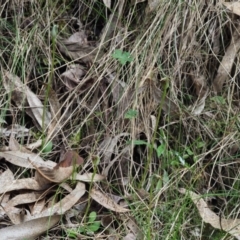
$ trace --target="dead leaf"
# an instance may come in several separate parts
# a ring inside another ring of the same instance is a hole
[[[82,165],[84,161],[82,157],[79,156],[77,152],[69,150],[65,153],[63,161],[60,162],[53,168],[56,169],[60,167],[65,168],[71,166],[78,166]]]
[[[65,55],[69,57],[74,60],[81,60],[85,63],[88,64],[92,63],[96,56],[98,52],[98,48],[88,45],[87,40],[85,33],[82,30],[81,32],[75,33],[70,37],[66,40],[58,41],[59,50]]]
[[[40,145],[41,147],[43,142],[42,139],[39,139],[35,142],[31,143],[27,145],[26,144],[26,148],[32,151],[33,150],[40,147]]]
[[[22,152],[18,150],[19,151],[0,151],[0,157],[5,159],[7,161],[17,166],[26,168],[30,168],[34,169],[34,167],[29,161],[29,160],[34,163],[37,167],[41,167],[52,168],[57,165],[55,164],[57,163],[50,161],[45,161],[38,155],[34,153],[24,152]]]
[[[130,210],[125,208],[124,208],[119,205],[113,201],[113,200],[103,193],[95,188],[92,188],[90,192],[90,196],[97,202],[104,207],[110,210],[120,213],[128,212]]]
[[[18,240],[29,239],[27,240],[35,239],[42,234],[50,229],[55,225],[56,225],[61,218],[61,216],[54,215],[56,216],[38,218],[24,223],[12,226],[3,228],[0,229],[0,232],[1,240]]]
[[[125,240],[136,240],[137,238],[133,233],[129,233],[122,239]]]
[[[45,199],[40,199],[36,201],[31,210],[31,214],[33,215],[37,215],[41,213],[45,208],[45,203],[46,203]]]
[[[106,7],[110,9],[111,7],[111,0],[103,0],[104,3]]]
[[[121,133],[113,137],[106,137],[103,142],[100,143],[99,147],[99,151],[100,155],[102,152],[103,156],[103,163],[107,165],[108,165],[111,160],[111,155],[115,153],[114,150],[117,145],[117,143],[121,137],[129,136],[129,133]]]
[[[85,32],[85,31],[82,30],[82,31],[77,32],[71,35],[68,39],[64,40],[63,41],[64,44],[75,44],[75,43],[80,45],[85,44],[89,43],[88,42],[87,40],[87,36]]]
[[[182,188],[178,190],[182,193],[186,195],[189,195],[192,200],[197,208],[201,217],[204,222],[208,223],[213,227],[217,229],[223,230],[227,232],[238,239],[240,239],[240,219],[226,219],[222,217],[221,218],[211,210],[209,208],[207,204],[202,198],[203,197],[191,191],[187,191],[186,189]]]
[[[48,209],[45,210],[39,214],[31,216],[26,215],[24,219],[24,221],[28,221],[34,219],[36,219],[42,217],[47,217],[57,215],[61,215],[63,214],[74,206],[77,202],[85,193],[85,184],[78,182],[74,190],[69,194],[62,199],[60,201],[53,205],[50,205]]]
[[[239,15],[240,17],[240,2],[222,2],[223,5],[227,7],[227,9],[234,13],[235,14]]]
[[[157,9],[158,6],[160,5],[161,1],[157,0],[148,0],[148,6],[147,13],[149,13]]]
[[[223,58],[218,69],[217,75],[216,76],[213,82],[213,88],[216,93],[219,92],[223,91],[222,90],[223,85],[230,76],[231,71],[236,55],[237,55],[240,48],[240,34],[239,36],[240,29],[240,25],[238,25],[238,27],[233,34],[231,42],[227,49]]]
[[[208,93],[209,90],[207,86],[206,79],[203,75],[198,75],[198,73],[192,71],[191,74],[191,76],[195,90],[195,92],[198,98],[196,101],[192,107],[191,105],[191,110],[192,114],[196,116],[201,114],[204,109],[205,105],[205,101],[207,97]]]
[[[77,152],[73,151],[67,151],[64,157],[64,160],[58,163],[54,168],[40,167],[36,166],[35,163],[30,160],[29,161],[33,166],[36,170],[35,176],[35,180],[43,187],[48,185],[48,184],[52,182],[55,183],[60,183],[67,179],[72,175],[74,170],[83,163],[83,158],[80,157]]]
[[[31,134],[28,128],[25,128],[25,127],[18,124],[14,124],[6,128],[1,128],[0,126],[0,134],[7,137],[11,135],[9,134],[13,134],[17,137],[21,138],[27,136],[31,136]]]
[[[9,148],[11,151],[15,151],[20,150],[21,145],[20,147],[20,145],[14,137],[14,134],[11,134],[9,141]]]
[[[5,206],[4,208],[8,216],[13,224],[18,224],[22,223],[23,220],[21,212],[21,209],[14,207],[23,204],[25,204],[35,202],[39,199],[40,199],[41,195],[34,192],[30,193],[20,194],[11,199]]]
[[[113,101],[117,104],[121,98],[125,88],[126,88],[126,83],[115,78],[117,77],[113,75],[115,74],[109,73],[107,77],[106,78],[108,83],[111,84],[111,90],[113,98]]]
[[[51,113],[54,118],[56,118],[56,121],[60,119],[61,113],[60,111],[61,107],[56,93],[53,89],[50,89],[49,100],[50,105]]]
[[[96,182],[101,181],[107,178],[103,175],[91,173],[87,173],[80,175],[81,174],[77,174],[74,179],[79,181],[88,182]]]
[[[39,185],[37,181],[31,178],[27,178],[25,179],[21,179],[9,181],[4,179],[4,180],[0,182],[0,194],[1,194],[12,191],[25,189],[32,190],[37,190],[35,191],[43,190],[46,188],[40,185]]]
[[[50,125],[51,119],[51,115],[45,108],[44,112],[44,107],[43,105],[37,96],[30,90],[26,84],[23,84],[19,77],[16,76],[5,70],[3,80],[3,84],[6,90],[10,93],[18,108],[22,110],[22,108],[28,105],[30,106],[25,109],[25,110],[29,116],[33,118],[39,124],[37,125],[42,131],[43,127],[51,126]],[[44,121],[43,123],[43,113],[45,112]]]
[[[64,84],[71,90],[77,87],[77,86],[80,82],[80,80],[86,73],[85,68],[79,64],[71,64],[64,73],[60,76],[63,80]]]

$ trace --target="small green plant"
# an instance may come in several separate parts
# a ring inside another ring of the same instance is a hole
[[[43,144],[42,148],[42,152],[45,153],[50,153],[52,151],[53,145],[52,141],[50,141],[45,144]]]
[[[130,109],[125,113],[124,118],[127,119],[132,119],[137,117],[138,112],[137,111],[133,109]]]
[[[112,57],[118,60],[121,64],[121,65],[125,65],[127,62],[131,62],[133,59],[133,58],[129,52],[126,52],[119,49],[116,49],[112,55]]]
[[[79,228],[75,229],[67,230],[68,237],[75,239],[77,238],[77,235],[81,233],[82,234],[91,235],[98,231],[100,227],[101,223],[100,221],[96,221],[97,215],[98,214],[94,211],[92,211],[89,215],[88,220],[84,226],[80,226]]]

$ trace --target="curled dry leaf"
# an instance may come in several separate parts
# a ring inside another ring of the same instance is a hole
[[[65,40],[59,40],[58,43],[59,48],[62,53],[67,56],[74,60],[80,60],[87,64],[92,63],[98,53],[98,48],[88,45],[87,41],[87,37],[85,33],[86,32],[81,31],[76,33],[75,33],[67,39]]]
[[[25,106],[28,106],[25,110],[29,116],[33,118],[37,123],[37,127],[41,129],[44,127],[50,126],[51,118],[51,113],[45,110],[43,105],[37,96],[30,90],[26,84],[23,84],[19,77],[16,76],[7,71],[6,70],[3,79],[3,84],[6,90],[11,93],[12,98],[15,102],[19,109],[21,109]],[[45,111],[45,115],[43,119],[43,114]],[[43,121],[44,118],[44,123]]]
[[[11,135],[12,134],[13,134],[17,137],[21,138],[27,136],[31,136],[31,134],[28,128],[25,128],[25,127],[18,124],[15,124],[11,125],[12,126],[5,128],[1,128],[0,126],[0,133],[2,136],[6,136],[7,137]],[[0,122],[1,124],[1,120]]]
[[[82,30],[82,31],[77,32],[71,35],[68,39],[64,40],[63,41],[64,44],[80,44],[78,45],[86,44],[88,43],[87,38],[87,37],[86,33]]]
[[[35,191],[43,190],[46,188],[42,186],[37,182],[37,181],[31,178],[25,178],[27,179],[22,179],[14,180],[10,182],[3,180],[5,181],[0,182],[0,194],[1,194],[12,191],[25,189],[26,190],[37,190]]]
[[[26,204],[38,201],[39,198],[40,200],[41,195],[34,192],[33,192],[31,193],[20,194],[16,196],[9,201],[4,208],[6,212],[6,213],[13,224],[18,224],[22,223],[23,220],[22,215],[22,210],[19,208],[14,207],[22,204]]]
[[[63,79],[64,84],[71,90],[77,87],[77,86],[80,82],[80,80],[86,73],[85,68],[79,64],[71,64],[66,71],[62,74],[61,75],[61,79]]]
[[[76,166],[76,165],[78,166],[82,165],[84,161],[83,158],[79,156],[77,152],[69,150],[65,153],[63,161],[60,162],[53,168],[56,169],[60,167],[66,168],[67,167],[72,166]]]
[[[203,221],[210,224],[214,228],[223,230],[240,240],[240,219],[226,219],[221,217],[221,218],[215,213],[211,210],[209,208],[207,204],[202,198],[201,196],[191,191],[187,191],[186,189],[182,188],[178,190],[185,195],[189,195],[192,200],[197,208],[201,217]]]
[[[53,168],[39,167],[35,165],[35,163],[29,160],[36,170],[35,176],[35,180],[42,186],[46,186],[50,183],[52,182],[56,183],[60,183],[67,179],[72,175],[75,168],[83,163],[83,158],[80,157],[77,152],[73,151],[67,151],[64,157],[64,160],[60,162]]]
[[[239,15],[240,17],[240,2],[222,2],[222,4],[235,14]]]
[[[116,203],[109,197],[105,194],[98,190],[94,188],[90,190],[90,196],[97,202],[104,207],[110,210],[120,213],[124,213],[129,211],[129,209],[124,208],[119,205]]]
[[[213,82],[213,88],[215,92],[221,92],[222,90],[223,85],[230,75],[233,64],[237,54],[240,48],[240,34],[239,36],[240,29],[240,25],[238,25],[238,27],[233,34],[231,42],[227,49],[218,69],[217,75],[216,76]]]
[[[61,106],[56,93],[51,87],[50,89],[50,94],[48,95],[48,99],[50,106],[51,113],[52,119],[52,123],[49,128],[48,131],[48,139],[50,139],[53,134],[53,133],[57,132],[60,128],[59,119],[60,121],[61,115]]]
[[[85,193],[85,184],[78,182],[74,190],[69,194],[62,199],[57,203],[52,206],[49,206],[49,208],[40,213],[41,214],[31,216],[27,215],[25,216],[24,221],[28,221],[34,219],[36,219],[42,217],[47,217],[57,215],[61,215],[63,214],[74,206],[77,202]]]
[[[47,187],[49,183],[53,182],[54,183],[60,183],[66,180],[72,175],[75,168],[74,166],[68,166],[70,167],[63,168],[61,167],[56,169],[52,169],[39,167],[35,167],[36,171],[35,176],[35,180],[43,187]]]
[[[202,75],[198,76],[197,73],[191,72],[193,84],[195,88],[195,92],[198,98],[194,105],[193,106],[191,110],[192,114],[195,115],[200,115],[204,109],[205,105],[205,101],[207,97],[208,93],[208,88],[207,86],[205,77]]]
[[[15,151],[20,150],[21,145],[20,147],[20,145],[14,137],[14,134],[11,134],[9,141],[9,148],[11,151]]]
[[[19,151],[0,151],[0,157],[3,158],[14,165],[21,167],[28,168],[34,168],[34,167],[29,161],[29,160],[34,163],[37,167],[42,167],[51,168],[55,166],[57,164],[51,161],[44,161],[39,155],[29,152],[22,152],[18,150]]]
[[[61,218],[61,216],[54,215],[56,216],[46,217],[40,218],[26,222],[16,225],[0,229],[0,232],[1,240],[12,240],[35,239],[42,234],[50,229],[55,225],[56,225]]]

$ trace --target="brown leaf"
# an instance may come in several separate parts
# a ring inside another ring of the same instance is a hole
[[[29,161],[34,167],[36,170],[35,176],[35,180],[42,186],[46,186],[50,183],[52,182],[56,183],[60,183],[62,182],[71,176],[75,168],[83,163],[83,158],[80,157],[77,152],[73,151],[67,151],[64,157],[64,160],[59,163],[53,168],[39,167],[35,165],[35,163],[30,160]]]
[[[56,169],[60,167],[64,167],[63,168],[71,166],[77,166],[75,165],[79,166],[82,165],[84,161],[82,157],[79,156],[77,152],[69,150],[69,151],[66,152],[64,157],[63,161],[60,162],[53,168]]]
[[[222,2],[222,4],[226,6],[229,10],[236,14],[240,16],[240,2]]]
[[[46,127],[50,125],[51,119],[51,114],[47,111],[44,111],[44,107],[43,105],[37,96],[31,91],[27,85],[22,82],[18,76],[14,75],[7,71],[5,71],[4,74],[3,80],[3,84],[5,88],[7,91],[12,93],[12,97],[19,109],[21,109],[25,106],[29,105],[29,107],[25,109],[28,115],[32,118],[38,123],[37,127],[41,129],[41,131],[44,125]],[[43,113],[45,112],[44,121],[43,123]]]
[[[25,179],[21,179],[9,181],[4,179],[4,180],[0,182],[0,194],[7,192],[24,189],[38,190],[43,190],[45,189],[43,186],[39,185],[37,181],[31,178],[27,178]]]
[[[213,88],[215,92],[221,92],[222,90],[223,85],[228,78],[229,78],[234,61],[235,58],[240,48],[240,34],[239,36],[240,29],[240,25],[238,25],[238,27],[233,34],[232,38],[231,43],[228,47],[218,69],[217,75],[214,80],[213,83]]]
[[[99,56],[97,57],[101,57],[102,53],[103,52],[99,52],[99,49],[92,46],[86,45],[88,44],[70,43],[62,42],[61,44],[59,41],[58,45],[61,52],[73,60],[80,60],[85,63],[88,64],[92,63],[97,55]]]
[[[85,188],[85,184],[78,182],[74,190],[69,194],[62,199],[60,201],[53,205],[50,205],[49,208],[40,213],[40,214],[32,216],[25,216],[25,217],[24,221],[28,221],[34,219],[36,219],[42,217],[47,217],[57,215],[61,215],[63,214],[74,206],[80,198],[84,195],[86,190]]]
[[[209,208],[207,204],[202,198],[201,196],[191,191],[187,191],[186,189],[182,188],[178,190],[184,194],[189,195],[192,200],[197,208],[201,217],[203,221],[212,225],[212,227],[223,230],[227,232],[238,239],[240,239],[240,219],[226,219],[221,217],[221,218],[215,213],[211,210]]]
[[[85,69],[79,64],[71,64],[66,71],[62,74],[61,75],[61,79],[62,77],[63,81],[70,90],[76,88],[76,87],[80,82],[80,78],[82,78],[86,73]]]
[[[57,224],[57,222],[61,219],[61,215],[57,216],[55,214],[55,216],[39,218],[20,224],[8,227],[2,228],[1,227],[0,232],[1,240],[11,240],[35,239],[40,235],[47,231],[55,225]]]
[[[13,164],[14,165],[27,168],[34,168],[34,166],[29,162],[29,158],[32,163],[38,167],[42,167],[51,168],[55,166],[57,164],[51,161],[45,161],[38,155],[34,153],[28,152],[22,152],[18,150],[19,151],[0,151],[0,157]]]
[[[113,211],[121,213],[127,212],[130,210],[128,209],[124,208],[119,205],[113,201],[113,200],[103,193],[98,190],[94,188],[90,190],[90,196],[97,202],[104,207]]]
[[[86,44],[88,43],[87,38],[87,36],[85,32],[84,31],[81,31],[77,32],[73,34],[67,39],[62,42],[65,44],[72,44],[76,43],[82,45],[82,44]]]

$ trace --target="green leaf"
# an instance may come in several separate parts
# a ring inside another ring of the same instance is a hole
[[[53,25],[51,35],[52,33],[52,37],[55,39],[57,35],[58,31],[58,25]]]
[[[160,157],[164,152],[166,148],[165,144],[162,144],[159,146],[158,147],[156,150],[157,152],[157,156]]]
[[[193,152],[190,150],[191,149],[187,147],[186,150],[188,155],[191,156],[193,155]]]
[[[226,103],[225,99],[221,96],[215,96],[211,98],[211,100],[218,104],[225,105],[223,104],[227,104]]]
[[[136,110],[130,109],[125,113],[124,118],[127,119],[132,119],[136,117],[138,113]]]
[[[69,238],[77,239],[75,238],[77,238],[77,234],[78,234],[76,231],[76,230],[67,229],[66,231]]]
[[[204,142],[198,142],[197,144],[197,148],[201,148],[206,145],[205,144]]]
[[[163,179],[163,183],[165,187],[167,185],[169,181],[169,177],[168,173],[164,170]]]
[[[92,223],[96,220],[97,214],[95,211],[93,211],[89,214],[89,218],[88,223]]]
[[[100,221],[96,221],[92,224],[87,226],[87,232],[95,232],[99,230],[101,223]]]
[[[53,145],[52,141],[50,141],[42,148],[42,152],[45,153],[50,153],[52,151]]]
[[[130,62],[134,59],[133,58],[129,52],[126,52],[119,49],[116,49],[112,55],[112,57],[116,59],[123,65],[124,65],[128,62]]]
[[[144,145],[151,146],[149,143],[143,140],[135,140],[131,142],[135,145]]]

